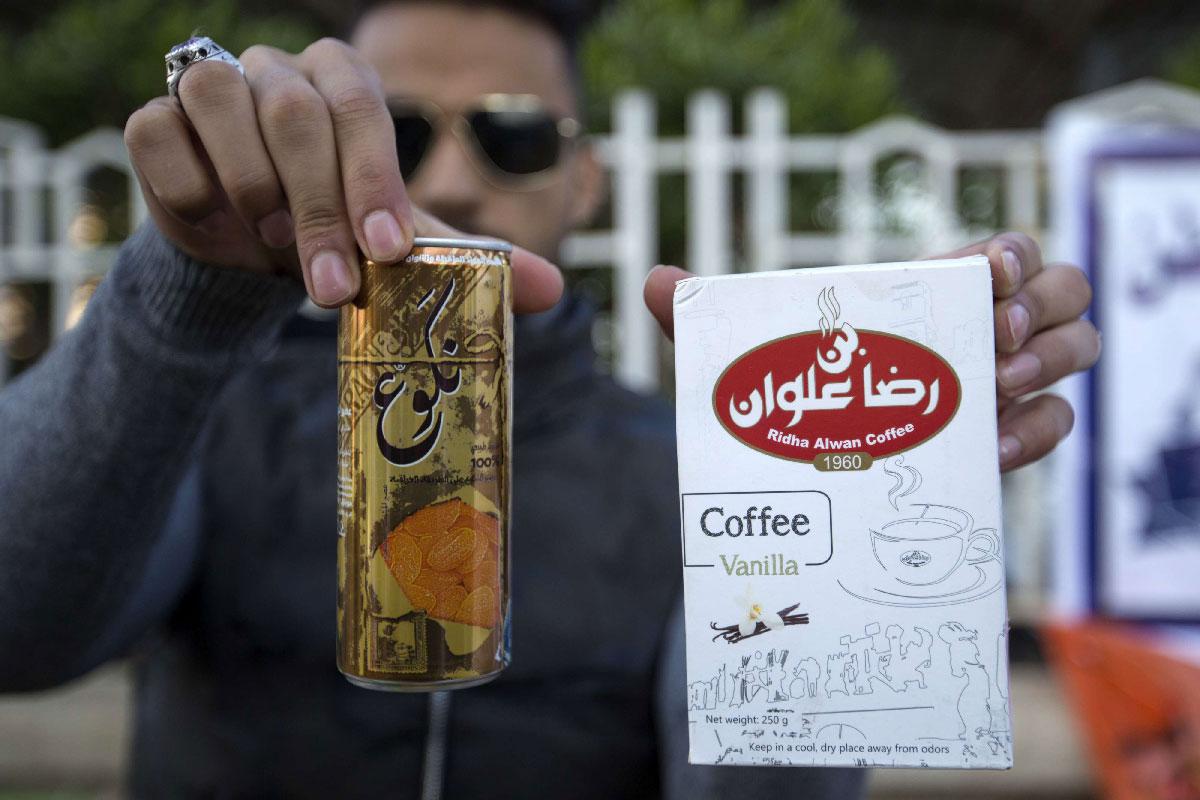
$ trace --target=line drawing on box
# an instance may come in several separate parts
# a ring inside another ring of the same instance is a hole
[[[938,712],[944,735],[920,737],[921,741],[943,742],[957,748],[964,765],[988,755],[994,757],[1009,754],[1011,747],[1009,696],[1000,688],[1005,666],[1006,639],[1002,631],[990,639],[994,651],[985,662],[979,643],[980,632],[952,619],[938,624],[935,634],[917,625],[908,630],[899,625],[873,622],[864,626],[862,636],[843,635],[836,653],[804,655],[798,659],[787,649],[774,649],[743,655],[730,665],[722,664],[711,678],[689,683],[689,711],[756,706],[772,713],[797,713],[796,727],[778,736],[803,740],[860,734],[859,729],[837,721],[816,726],[815,717],[881,713],[890,714],[931,711]],[[890,696],[911,698],[912,704],[817,710],[779,707],[788,702]],[[940,706],[934,704],[931,689],[950,699]],[[726,748],[726,755],[740,751]],[[742,739],[752,732],[745,728]]]
[[[898,455],[884,460],[882,471],[893,478],[895,482],[888,492],[888,500],[894,510],[900,511],[899,501],[919,489],[923,481],[922,475],[915,467],[905,464],[905,459],[903,455]]]
[[[953,337],[953,362],[957,365],[970,366],[987,363],[990,372],[990,354],[987,347],[988,323],[979,317],[955,326]],[[961,375],[964,371],[961,366],[959,371]]]
[[[815,716],[849,714],[925,710],[933,710],[936,706],[928,705],[921,706],[890,707],[857,709],[844,709],[824,711],[809,711],[801,712],[803,721]]]
[[[722,664],[714,676],[706,680],[691,681],[688,685],[688,707],[692,710],[712,710],[720,707],[737,708],[755,702],[779,702],[793,699],[790,690],[794,681],[786,669],[788,650],[771,649],[765,654],[760,650],[741,656],[732,674],[726,664]],[[798,669],[805,668],[812,659],[804,659]]]
[[[863,744],[869,744],[866,735],[856,727],[843,723],[832,723],[823,726],[817,730],[814,739],[818,742]]]
[[[816,696],[820,679],[822,674],[822,669],[819,663],[811,656],[802,658],[792,669],[792,679],[788,686],[788,696],[793,699]]]
[[[880,622],[865,624],[862,637],[845,635],[840,638],[840,651],[822,656],[815,654],[794,658],[787,649],[759,650],[739,657],[736,662],[720,665],[713,677],[688,682],[688,710],[714,710],[720,707],[737,708],[754,703],[779,703],[817,697],[821,690],[827,700],[840,693],[848,697],[875,694],[879,685],[896,694],[928,689],[926,674],[932,662],[933,635],[927,630],[918,626],[907,632],[901,625],[892,624],[884,628]]]
[[[818,293],[817,305],[820,313],[819,327],[823,336],[831,335],[840,329],[839,322],[841,307],[836,297],[835,287],[827,286]]]
[[[742,755],[744,752],[742,748],[733,746],[726,747],[722,754],[715,759],[713,763],[718,765],[724,762],[725,759],[732,755]]]
[[[826,698],[832,699],[833,694],[840,691],[848,696],[874,694],[874,680],[894,693],[906,692],[912,683],[919,689],[926,689],[925,671],[930,667],[933,638],[929,631],[916,626],[906,637],[903,627],[893,624],[883,631],[880,623],[876,622],[864,626],[864,636],[858,638],[848,635],[841,636],[842,652],[827,657]]]
[[[835,693],[840,693],[850,696],[850,687],[857,672],[856,656],[849,653],[840,652],[829,654],[826,658],[826,679],[824,687],[826,697],[831,699]]]
[[[993,687],[997,697],[1001,699],[993,708],[992,712],[993,728],[1005,732],[1011,731],[1011,721],[1009,697],[1002,686],[1000,678],[1005,672],[1005,666],[1007,659],[1007,638],[1004,632],[997,634],[995,648],[995,663],[992,677]]]
[[[890,288],[894,314],[887,329],[892,333],[928,346],[936,339],[937,332],[933,322],[932,291],[925,281],[913,281],[894,285]]]
[[[960,742],[963,761],[978,759],[985,747],[993,757],[1007,752],[1011,744],[1007,698],[998,689],[1004,642],[1003,635],[996,639],[997,655],[993,674],[989,674],[978,645],[979,631],[964,626],[958,622],[946,622],[938,628],[938,638],[948,645],[950,674],[956,678],[963,679],[963,685],[956,701],[956,713],[960,726],[955,737],[920,737],[925,741]]]
[[[937,607],[971,602],[996,592],[1003,584],[1001,546],[997,530],[990,527],[975,528],[973,515],[957,506],[932,503],[912,503],[903,509],[905,516],[868,529],[867,534],[878,571],[866,571],[853,578],[838,578],[839,585],[851,596],[880,605],[908,607]],[[884,461],[883,470],[896,481],[888,492],[889,502],[895,510],[902,511],[900,500],[918,491],[923,483],[920,471],[900,455]]]

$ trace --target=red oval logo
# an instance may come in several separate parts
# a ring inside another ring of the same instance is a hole
[[[934,352],[915,342],[891,334],[842,326],[830,334],[814,331],[777,339],[749,351],[729,365],[717,381],[713,394],[714,410],[728,432],[743,443],[769,455],[809,463],[822,453],[865,452],[877,459],[908,450],[936,435],[954,416],[961,398],[961,387],[950,365]]]

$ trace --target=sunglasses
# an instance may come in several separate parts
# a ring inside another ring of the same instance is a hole
[[[582,128],[576,120],[552,115],[537,96],[521,94],[488,94],[457,114],[449,115],[433,103],[403,99],[389,100],[388,105],[394,123],[398,156],[402,175],[406,181],[415,174],[439,132],[446,124],[471,155],[475,165],[489,182],[506,189],[532,189],[544,184],[567,150],[581,136]]]

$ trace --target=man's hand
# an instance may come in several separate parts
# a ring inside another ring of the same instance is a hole
[[[410,250],[414,236],[462,235],[410,205],[398,166],[394,130],[377,74],[351,47],[335,39],[322,39],[296,56],[267,46],[252,46],[241,55],[245,77],[228,64],[204,61],[187,69],[179,83],[178,98],[158,97],[130,116],[124,136],[152,218],[161,232],[185,253],[206,263],[254,271],[302,274],[310,296],[320,306],[335,307],[353,298],[359,290],[359,252],[385,264],[399,260]],[[562,274],[546,260],[519,248],[513,252],[514,307],[519,313],[543,310],[555,304],[562,291]]]
[[[1049,393],[1027,396],[1073,373],[1092,367],[1100,356],[1100,335],[1091,323],[1080,317],[1091,302],[1091,287],[1081,270],[1066,264],[1043,265],[1040,247],[1024,234],[1005,233],[938,258],[954,258],[980,254],[987,255],[991,266],[994,302],[1000,463],[1005,472],[1044,457],[1070,432],[1074,421],[1073,410],[1064,398]],[[691,275],[678,267],[662,266],[651,271],[644,288],[646,304],[668,337],[673,337],[672,304],[674,283]]]

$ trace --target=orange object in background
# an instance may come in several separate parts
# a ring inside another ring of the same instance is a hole
[[[1114,623],[1091,622],[1077,625],[1051,625],[1042,630],[1051,659],[1079,719],[1106,797],[1115,800],[1200,800],[1200,667],[1169,656],[1159,647],[1154,639],[1137,629]]]

